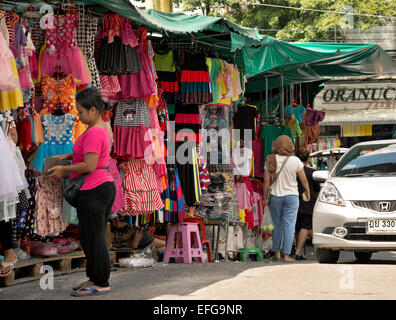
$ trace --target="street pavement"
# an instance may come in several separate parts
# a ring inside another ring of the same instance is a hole
[[[197,263],[189,264],[169,264],[157,263],[154,267],[135,269],[119,268],[111,273],[110,282],[113,290],[105,295],[92,297],[76,298],[70,296],[72,286],[78,282],[85,279],[85,272],[80,272],[54,277],[54,289],[40,289],[40,281],[34,281],[10,287],[0,288],[0,300],[150,300],[170,300],[174,299],[193,300],[234,300],[309,299],[344,299],[348,300],[371,299],[396,299],[396,252],[383,252],[375,253],[370,261],[364,264],[357,263],[352,252],[341,252],[340,259],[336,265],[316,263],[312,247],[307,247],[306,254],[308,259],[304,261],[297,261],[293,263],[273,262],[266,258],[264,262],[225,262],[201,264]]]

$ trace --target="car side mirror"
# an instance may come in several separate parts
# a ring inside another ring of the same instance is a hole
[[[324,182],[328,179],[329,175],[329,171],[325,170],[318,170],[320,171],[315,171],[313,174],[313,179],[318,182]]]

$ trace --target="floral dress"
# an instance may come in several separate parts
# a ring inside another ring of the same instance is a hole
[[[36,233],[41,236],[57,236],[67,228],[68,223],[63,220],[62,213],[63,194],[60,182],[55,178],[43,175],[37,179],[38,191],[36,195]]]
[[[72,153],[72,149],[74,144],[72,138],[72,132],[76,116],[71,114],[60,115],[62,116],[48,115],[42,116],[42,122],[44,126],[44,142],[38,149],[35,157],[30,166],[31,170],[42,172],[45,158],[61,154]]]

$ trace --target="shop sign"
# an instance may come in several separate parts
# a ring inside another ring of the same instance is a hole
[[[363,83],[327,83],[325,86],[315,98],[314,103],[315,109],[327,111],[334,110],[334,111],[343,110],[359,110],[382,109],[396,109],[396,83]]]

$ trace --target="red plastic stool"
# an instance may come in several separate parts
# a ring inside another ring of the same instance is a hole
[[[206,230],[204,222],[204,220],[200,218],[189,217],[185,217],[184,220],[185,222],[198,223],[200,227],[202,235],[202,239],[201,243],[202,247],[205,245],[206,245],[207,251],[208,262],[212,262],[211,256],[210,241],[206,239]]]

